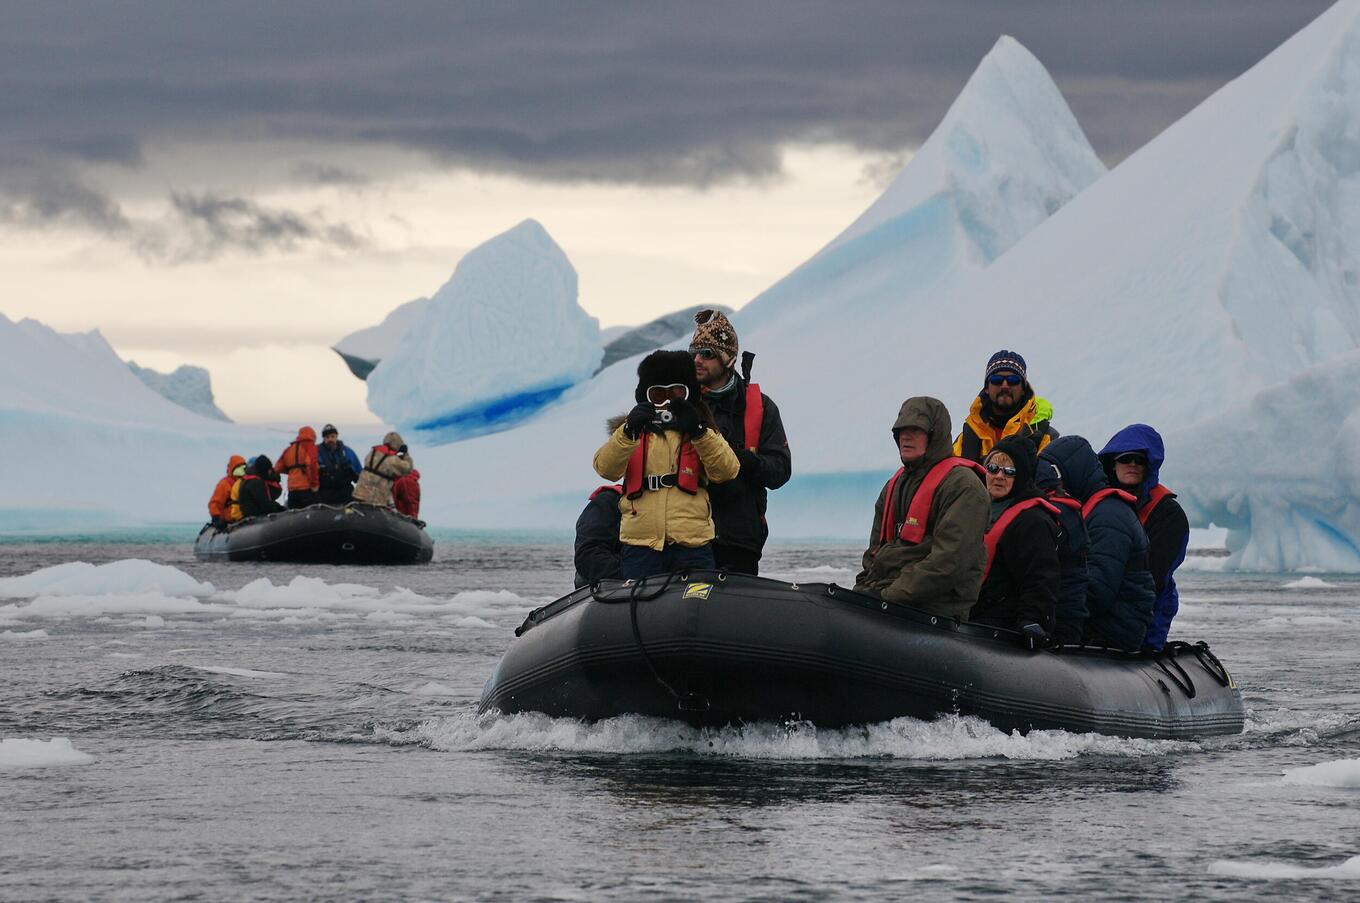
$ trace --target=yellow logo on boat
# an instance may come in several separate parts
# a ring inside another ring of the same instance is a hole
[[[685,599],[695,598],[707,600],[714,586],[710,583],[692,583],[687,586],[682,598]]]

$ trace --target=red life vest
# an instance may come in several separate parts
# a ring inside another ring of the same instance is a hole
[[[1082,519],[1086,520],[1099,502],[1109,497],[1116,497],[1131,505],[1136,505],[1136,498],[1131,494],[1123,490],[1115,488],[1106,488],[1093,493],[1082,506]]]
[[[374,453],[378,453],[382,456],[370,467],[367,463],[367,459],[363,469],[380,477],[386,480],[392,480],[377,469],[387,458],[398,454],[395,450],[391,449],[384,444],[380,444],[371,448],[369,456],[370,459]]]
[[[599,487],[590,494],[589,500],[593,501],[597,496],[604,492],[613,492],[623,494],[623,486],[615,484],[608,484]]]
[[[748,383],[746,389],[746,401],[743,421],[744,437],[744,443],[747,449],[753,453],[757,451],[759,445],[764,413],[763,398],[758,384]]]
[[[630,457],[626,469],[623,490],[629,499],[636,499],[646,490],[646,458],[650,432],[644,432],[640,441]],[[698,494],[701,464],[698,455],[691,442],[685,437],[680,446],[677,464],[676,487],[690,495]]]
[[[1167,498],[1175,498],[1176,494],[1159,483],[1150,490],[1148,501],[1138,509],[1137,514],[1140,522],[1145,526],[1149,517],[1160,502]]]
[[[883,519],[880,526],[879,539],[880,545],[890,542],[894,535],[904,543],[919,544],[925,537],[928,527],[929,514],[935,493],[946,476],[956,467],[967,467],[980,474],[985,474],[985,470],[980,464],[964,458],[949,457],[932,466],[909,504],[906,518],[899,527],[897,523],[896,498],[896,487],[906,468],[900,468],[887,483]]]
[[[983,581],[988,577],[1000,540],[1013,521],[1024,511],[1036,507],[1041,507],[1057,520],[1061,516],[1058,508],[1047,499],[1035,497],[1017,503],[1008,508],[987,531],[983,537],[987,555]]]

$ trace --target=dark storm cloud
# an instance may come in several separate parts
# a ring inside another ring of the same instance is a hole
[[[1239,74],[1329,5],[1325,0],[891,0],[883,2],[523,3],[492,3],[7,4],[0,14],[0,162],[60,159],[138,166],[142,147],[159,139],[239,144],[256,138],[313,141],[309,167],[293,172],[301,182],[335,184],[382,173],[352,173],[325,159],[324,147],[383,143],[423,151],[446,163],[553,179],[695,184],[778,174],[780,145],[790,141],[844,141],[870,151],[898,152],[923,140],[998,35],[1014,34],[1052,71],[1099,152],[1110,161],[1126,155],[1227,80]]]
[[[267,209],[247,199],[214,195],[188,195],[176,193],[171,196],[172,208],[181,225],[189,230],[193,238],[182,253],[212,258],[225,249],[260,250],[292,250],[304,244],[317,243],[343,249],[352,249],[363,245],[363,239],[347,226],[324,223],[318,216],[310,220],[293,211]]]

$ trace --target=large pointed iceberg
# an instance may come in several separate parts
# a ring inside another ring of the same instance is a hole
[[[424,442],[449,441],[505,429],[533,414],[594,373],[603,355],[598,322],[578,305],[576,272],[558,245],[536,221],[527,220],[469,252],[416,321],[405,332],[395,352],[376,367],[367,379],[369,408],[388,422],[423,433]]]

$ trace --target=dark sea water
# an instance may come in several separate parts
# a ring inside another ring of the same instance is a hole
[[[475,699],[526,612],[569,589],[570,548],[561,538],[460,538],[442,541],[430,566],[405,569],[199,564],[186,541],[0,542],[0,581],[56,564],[148,559],[183,573],[130,564],[68,577],[67,586],[0,601],[0,899],[483,899],[534,900],[1111,899],[1360,899],[1360,580],[1326,575],[1290,589],[1294,577],[1185,572],[1175,638],[1209,640],[1243,689],[1250,720],[1243,736],[1200,742],[1137,741],[1053,732],[1007,736],[973,719],[908,720],[836,732],[773,724],[705,731],[670,722],[629,717],[592,725],[537,716],[477,717]],[[767,555],[765,573],[789,579],[850,581],[857,550],[830,545],[778,546]]]

